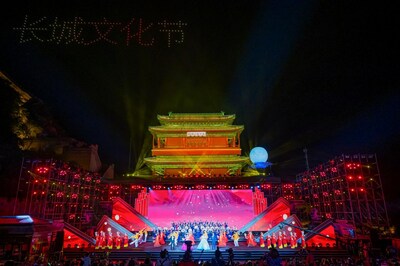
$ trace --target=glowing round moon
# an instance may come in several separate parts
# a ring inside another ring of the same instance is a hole
[[[261,147],[254,147],[250,152],[250,159],[254,164],[261,163],[265,163],[268,159],[268,155],[267,150]]]

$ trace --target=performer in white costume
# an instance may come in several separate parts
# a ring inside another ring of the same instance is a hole
[[[210,247],[208,241],[208,235],[206,231],[204,231],[202,236],[200,238],[200,242],[197,247],[197,249],[204,250],[210,250]]]

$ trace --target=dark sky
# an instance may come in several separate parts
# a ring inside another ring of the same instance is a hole
[[[130,166],[133,170],[142,157],[149,152],[149,125],[158,125],[156,115],[171,112],[223,112],[237,114],[235,124],[243,124],[245,128],[242,138],[243,155],[247,155],[253,146],[263,146],[268,150],[275,174],[290,180],[305,169],[303,148],[307,147],[311,167],[340,154],[377,153],[386,196],[393,199],[398,195],[397,166],[400,153],[400,140],[398,50],[395,8],[388,4],[350,3],[346,1],[233,1],[144,1],[55,1],[51,3],[9,2],[12,6],[3,10],[1,19],[0,58],[0,69],[22,88],[43,100],[70,136],[91,144],[98,144],[100,157],[104,164],[115,163],[116,171],[123,174]]]

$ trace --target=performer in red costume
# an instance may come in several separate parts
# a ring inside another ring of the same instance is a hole
[[[106,247],[106,243],[107,245],[106,240],[106,236],[104,231],[100,231],[100,243],[99,245],[101,249],[105,249]]]
[[[293,232],[291,232],[290,235],[290,245],[292,249],[296,248],[295,242],[295,238]]]
[[[283,233],[283,240],[282,240],[283,242],[283,246],[285,249],[288,245],[288,241],[287,236],[285,230]]]
[[[112,233],[110,230],[109,233],[107,241],[107,245],[108,249],[112,249],[113,247],[113,238]]]
[[[100,247],[100,236],[98,232],[97,231],[93,234],[95,234],[95,249],[99,249]]]
[[[220,235],[218,241],[218,246],[221,247],[226,247],[226,246],[228,239],[227,239],[225,231],[224,232],[220,232]]]
[[[154,247],[160,247],[161,246],[160,241],[160,233],[158,233],[155,238],[154,243]]]
[[[259,244],[260,242],[260,247],[264,248],[265,246],[264,239],[264,235],[261,231],[260,236]]]
[[[276,248],[277,239],[276,238],[276,234],[274,233],[272,233],[271,242],[272,247]]]
[[[117,233],[117,236],[115,238],[115,247],[116,249],[120,249],[121,247],[121,239],[120,232],[117,231],[116,235]]]
[[[245,233],[245,237],[247,240],[247,246],[249,247],[253,247],[257,245],[255,241],[254,236],[252,233],[252,231],[249,231],[248,235],[246,234]]]
[[[129,238],[127,234],[125,232],[124,236],[124,240],[123,247],[126,248],[129,246]]]
[[[282,233],[280,230],[278,234],[278,239],[277,244],[279,249],[282,249],[283,247],[283,240]]]
[[[165,234],[163,230],[161,230],[159,234],[160,236],[159,237],[159,241],[160,245],[165,245]]]
[[[267,234],[267,247],[268,249],[272,247],[271,236],[268,232]]]

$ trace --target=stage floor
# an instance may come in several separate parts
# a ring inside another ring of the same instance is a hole
[[[178,261],[182,259],[185,251],[181,249],[182,244],[172,250],[168,244],[155,248],[152,242],[148,242],[142,244],[137,247],[131,246],[127,248],[115,249],[100,249],[88,248],[80,249],[74,248],[64,249],[64,255],[68,258],[80,258],[84,252],[90,252],[93,258],[102,258],[105,256],[112,260],[126,260],[132,258],[143,260],[148,257],[152,260],[156,260],[160,257],[160,252],[165,249],[167,250],[171,259]],[[228,249],[232,248],[235,256],[235,260],[239,261],[254,260],[260,259],[269,250],[265,247],[248,247],[243,241],[239,247],[235,247],[232,243],[228,243],[227,247],[221,247],[220,250],[224,259],[228,259]],[[334,248],[309,248],[315,257],[344,257],[348,256],[348,251]],[[214,257],[215,250],[201,250],[197,249],[197,245],[194,245],[192,251],[192,256],[193,260],[212,260]],[[297,248],[293,249],[289,248],[277,249],[282,258],[289,258],[305,256],[305,254],[301,252],[301,248]]]
[[[181,253],[186,251],[182,249],[182,244],[178,244],[174,249],[171,249],[171,246],[167,244],[163,245],[160,247],[154,247],[154,244],[150,242],[140,244],[138,247],[134,247],[134,245],[130,245],[126,248],[121,247],[120,249],[107,249],[109,248],[101,249],[96,249],[92,248],[91,251],[109,251],[113,252],[118,251],[150,251],[148,252],[160,251],[166,249],[170,253]],[[240,243],[238,247],[236,247],[232,244],[228,243],[226,247],[221,247],[219,248],[221,252],[227,251],[230,247],[234,250],[245,250],[249,251],[254,250],[261,250],[268,251],[268,248],[264,247],[264,248],[258,246],[254,247],[249,247],[244,243]],[[210,252],[214,253],[216,249],[205,250],[197,249],[198,244],[192,246],[192,253]],[[289,248],[286,248],[277,250],[300,250],[300,248],[293,249]],[[84,250],[89,250],[88,248]]]

